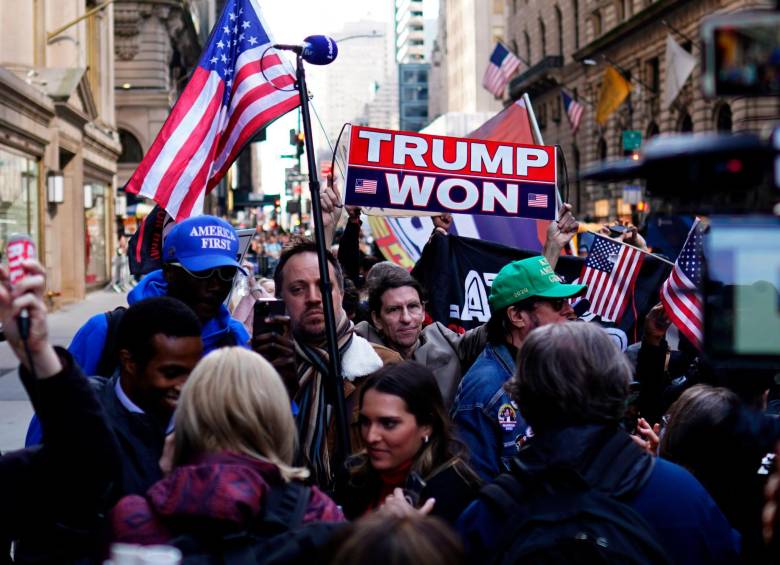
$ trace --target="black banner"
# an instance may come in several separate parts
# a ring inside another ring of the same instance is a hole
[[[481,240],[450,235],[446,236],[436,235],[426,246],[412,273],[424,286],[428,301],[427,308],[432,318],[456,330],[473,328],[487,321],[490,316],[488,298],[493,279],[500,269],[510,262],[537,255],[537,252],[517,249]],[[636,283],[635,293],[622,318],[615,325],[627,333],[631,343],[640,337],[640,332],[635,330],[635,320],[642,322],[649,309],[658,302],[658,292],[663,281],[668,277],[670,266],[649,256],[644,262]],[[573,283],[580,275],[584,262],[584,258],[572,256],[561,256],[555,270],[564,283]]]

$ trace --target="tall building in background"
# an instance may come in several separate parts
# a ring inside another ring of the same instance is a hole
[[[441,112],[464,112],[468,113],[496,111],[502,108],[501,100],[496,99],[493,95],[482,87],[481,82],[496,42],[505,38],[505,0],[441,0],[440,15],[443,25],[436,40],[438,53],[443,53],[446,59],[446,74],[443,81],[444,87],[435,93],[442,98],[433,106]]]
[[[429,94],[428,81],[429,66],[426,48],[426,36],[423,0],[395,0],[394,17],[395,48],[398,67],[399,117],[399,126],[401,130],[418,131],[428,124],[428,98]]]

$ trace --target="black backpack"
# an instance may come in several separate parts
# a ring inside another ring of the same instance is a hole
[[[513,469],[482,489],[480,496],[488,505],[502,513],[507,529],[498,544],[490,562],[505,564],[588,563],[623,564],[670,563],[668,556],[658,542],[653,528],[631,507],[612,495],[625,473],[635,466],[642,453],[626,433],[616,433],[611,436],[583,474],[569,467],[552,467],[540,472],[531,472],[517,457],[512,464]],[[628,496],[642,486],[653,469],[649,465],[643,478]]]
[[[347,523],[327,523],[321,522],[302,524],[310,498],[311,488],[299,482],[292,481],[286,485],[273,488],[268,492],[263,510],[256,523],[249,530],[224,534],[209,532],[191,533],[178,536],[169,543],[182,551],[183,556],[182,565],[223,565],[264,564],[282,565],[304,563],[315,563],[329,545],[337,531],[344,527]]]

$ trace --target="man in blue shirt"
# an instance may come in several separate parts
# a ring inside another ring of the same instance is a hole
[[[583,293],[588,288],[584,285],[562,284],[545,257],[537,256],[510,263],[502,268],[493,281],[489,297],[492,318],[487,322],[488,344],[463,378],[454,402],[453,415],[458,435],[470,450],[470,463],[483,479],[490,480],[507,469],[508,464],[529,431],[515,404],[503,388],[514,372],[517,352],[525,339],[532,330],[541,326],[573,320],[576,316],[567,299]]]

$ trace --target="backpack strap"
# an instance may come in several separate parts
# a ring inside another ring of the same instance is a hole
[[[479,496],[488,504],[492,507],[500,511],[503,516],[511,516],[517,512],[518,508],[523,502],[524,494],[528,491],[522,482],[517,479],[512,473],[503,473],[497,477],[494,481],[485,485],[481,488]]]
[[[118,346],[117,342],[119,325],[127,309],[126,307],[119,306],[113,310],[105,312],[107,324],[107,331],[100,358],[97,365],[96,374],[105,377],[111,377],[115,371],[118,365]]]
[[[264,509],[253,526],[249,530],[224,536],[222,546],[222,562],[226,565],[243,565],[249,563],[261,562],[261,556],[256,555],[256,548],[252,541],[264,538],[269,538],[298,528],[302,523],[310,500],[311,488],[298,481],[291,481],[269,490],[265,496]]]

